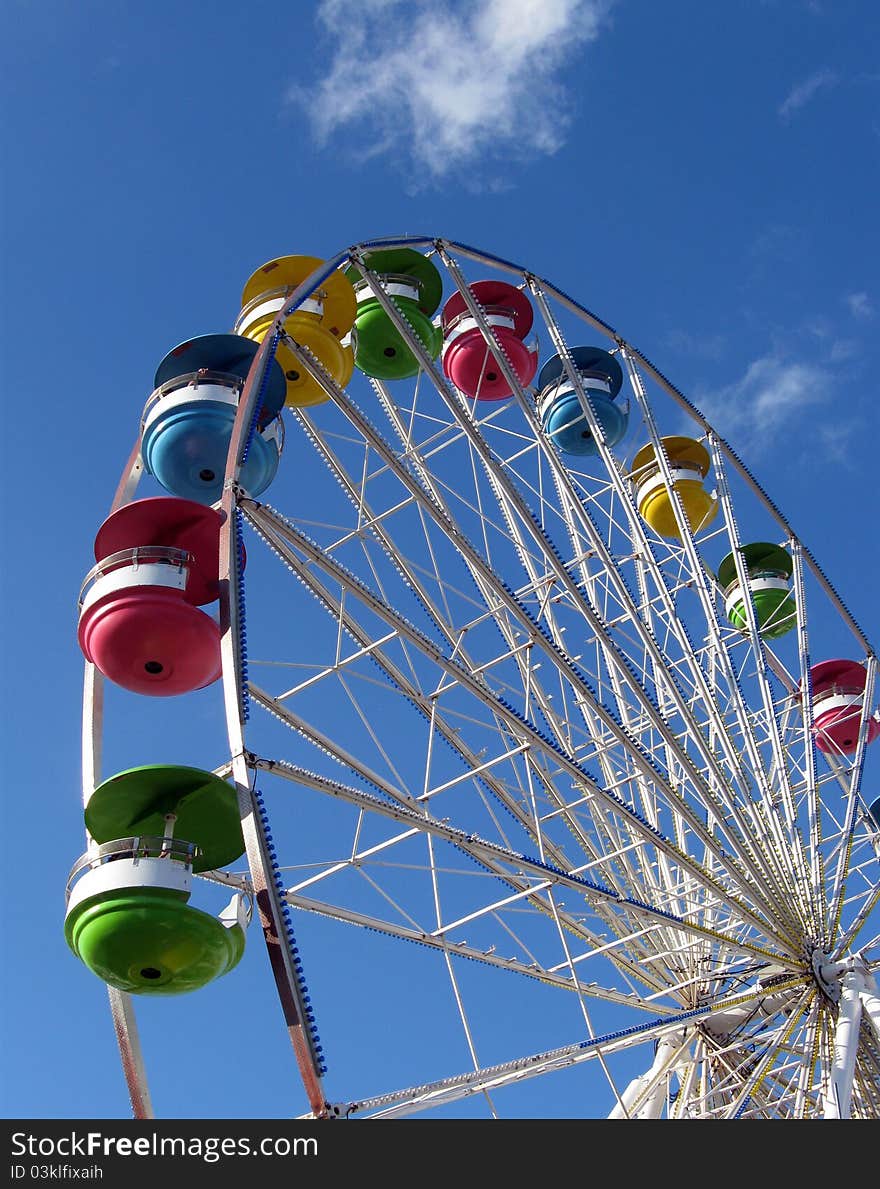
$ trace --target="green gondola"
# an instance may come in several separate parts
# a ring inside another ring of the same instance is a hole
[[[759,634],[766,639],[780,638],[796,625],[796,605],[791,591],[792,559],[783,548],[769,543],[758,542],[743,546],[740,551],[748,578],[748,584],[754,606]],[[738,579],[733,553],[724,558],[719,567],[718,579],[725,595],[725,607],[730,623],[741,632],[749,631],[744,595]]]
[[[85,811],[86,826],[96,845],[76,864],[69,880],[65,935],[68,945],[90,970],[112,987],[133,994],[170,995],[195,990],[233,969],[244,953],[247,918],[244,897],[237,894],[217,918],[189,904],[193,874],[214,869],[240,858],[244,848],[236,790],[211,772],[173,765],[150,765],[117,774],[95,789]]]
[[[399,312],[406,320],[430,357],[436,360],[442,345],[442,329],[433,325],[432,317],[441,301],[443,284],[439,271],[429,259],[414,249],[403,248],[373,251],[365,258],[366,267],[379,276],[383,288]],[[352,265],[345,273],[355,288],[357,307],[353,337],[355,348],[355,366],[366,375],[383,380],[400,380],[416,375],[421,365],[365,281],[361,268]]]

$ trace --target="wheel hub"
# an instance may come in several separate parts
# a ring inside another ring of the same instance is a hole
[[[840,1003],[841,989],[838,964],[830,962],[830,955],[816,945],[810,954],[810,959],[813,975],[818,986],[823,995],[831,1002],[835,1004]]]

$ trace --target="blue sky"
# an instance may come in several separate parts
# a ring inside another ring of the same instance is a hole
[[[374,236],[420,233],[473,244],[544,276],[616,327],[688,395],[743,457],[815,555],[870,639],[877,633],[877,377],[880,373],[877,196],[880,137],[880,15],[870,0],[734,0],[721,6],[681,0],[662,5],[623,0],[332,1],[283,7],[266,3],[42,4],[9,0],[3,44],[2,321],[7,460],[3,579],[5,896],[2,1110],[7,1117],[128,1117],[128,1105],[103,989],[69,954],[62,937],[64,877],[83,846],[79,786],[82,658],[76,643],[76,599],[158,363],[173,345],[195,335],[230,329],[245,279],[272,256],[298,253],[325,257]],[[217,986],[181,1005],[174,1035],[193,1049],[193,1063],[156,1062],[154,1094],[158,1114],[274,1117],[306,1109],[278,1024],[260,940],[254,934],[237,989]],[[165,739],[183,764],[186,735],[197,736],[206,758],[222,714],[214,692],[201,691],[171,727],[129,701],[108,743],[107,772],[139,762]],[[327,990],[340,1017],[337,1044],[358,1044],[345,1030],[345,1000],[373,959],[349,930],[350,957]]]

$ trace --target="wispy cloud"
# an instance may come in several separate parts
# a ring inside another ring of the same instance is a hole
[[[807,239],[803,228],[791,224],[773,223],[758,233],[749,248],[748,255],[753,273],[762,276],[772,273],[776,274],[781,266],[791,265],[802,259],[807,246]]]
[[[866,320],[871,318],[874,313],[874,308],[866,292],[861,291],[848,294],[845,299],[851,313],[856,319]]]
[[[858,340],[841,338],[833,341],[829,349],[829,362],[834,363],[848,362],[858,358],[862,352],[862,347]]]
[[[765,356],[752,362],[738,381],[719,389],[695,393],[695,402],[713,426],[739,450],[755,455],[778,447],[795,431],[809,421],[809,432],[814,433],[817,407],[835,392],[831,373],[821,367],[801,362],[786,361],[773,356]]]
[[[846,463],[851,456],[851,441],[857,426],[851,422],[825,424],[818,428],[818,444],[820,445],[822,458],[837,463]]]
[[[805,106],[821,89],[833,87],[838,81],[838,76],[828,68],[824,68],[810,75],[807,79],[793,87],[777,110],[780,118],[786,122],[790,120],[796,112]]]
[[[554,153],[564,142],[571,115],[570,101],[559,79],[559,71],[601,33],[614,0],[321,0],[316,15],[336,45],[326,73],[311,84],[291,86],[286,100],[307,110],[318,143],[330,147],[337,136],[349,147],[356,134],[360,160],[388,153],[437,179],[468,164]]]
[[[804,334],[808,335],[819,343],[828,363],[836,364],[857,359],[862,352],[862,343],[856,338],[847,337],[841,334],[834,320],[824,315],[815,315],[807,320],[802,329]]]
[[[680,328],[674,328],[666,334],[666,344],[672,350],[680,354],[695,358],[717,361],[722,359],[727,349],[727,340],[725,335],[719,333],[703,334],[693,334]]]

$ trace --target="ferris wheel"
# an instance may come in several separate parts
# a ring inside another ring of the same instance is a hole
[[[446,239],[400,237],[361,243],[327,260],[290,254],[255,269],[231,312],[229,330],[180,342],[160,362],[80,599],[79,639],[85,658],[83,777],[87,849],[70,874],[65,931],[72,950],[107,984],[134,1115],[153,1112],[134,1009],[141,997],[163,997],[163,1008],[217,979],[234,1000],[237,964],[262,939],[291,1047],[271,1059],[296,1063],[304,1094],[283,1109],[303,1117],[390,1118],[418,1114],[528,1116],[539,1092],[543,1113],[622,1118],[880,1118],[880,804],[863,778],[879,728],[874,649],[805,544],[729,445],[660,370],[606,322],[530,270]],[[180,716],[194,690],[215,689],[219,753],[211,769],[164,758],[105,777],[100,769],[105,687],[117,685]]]

